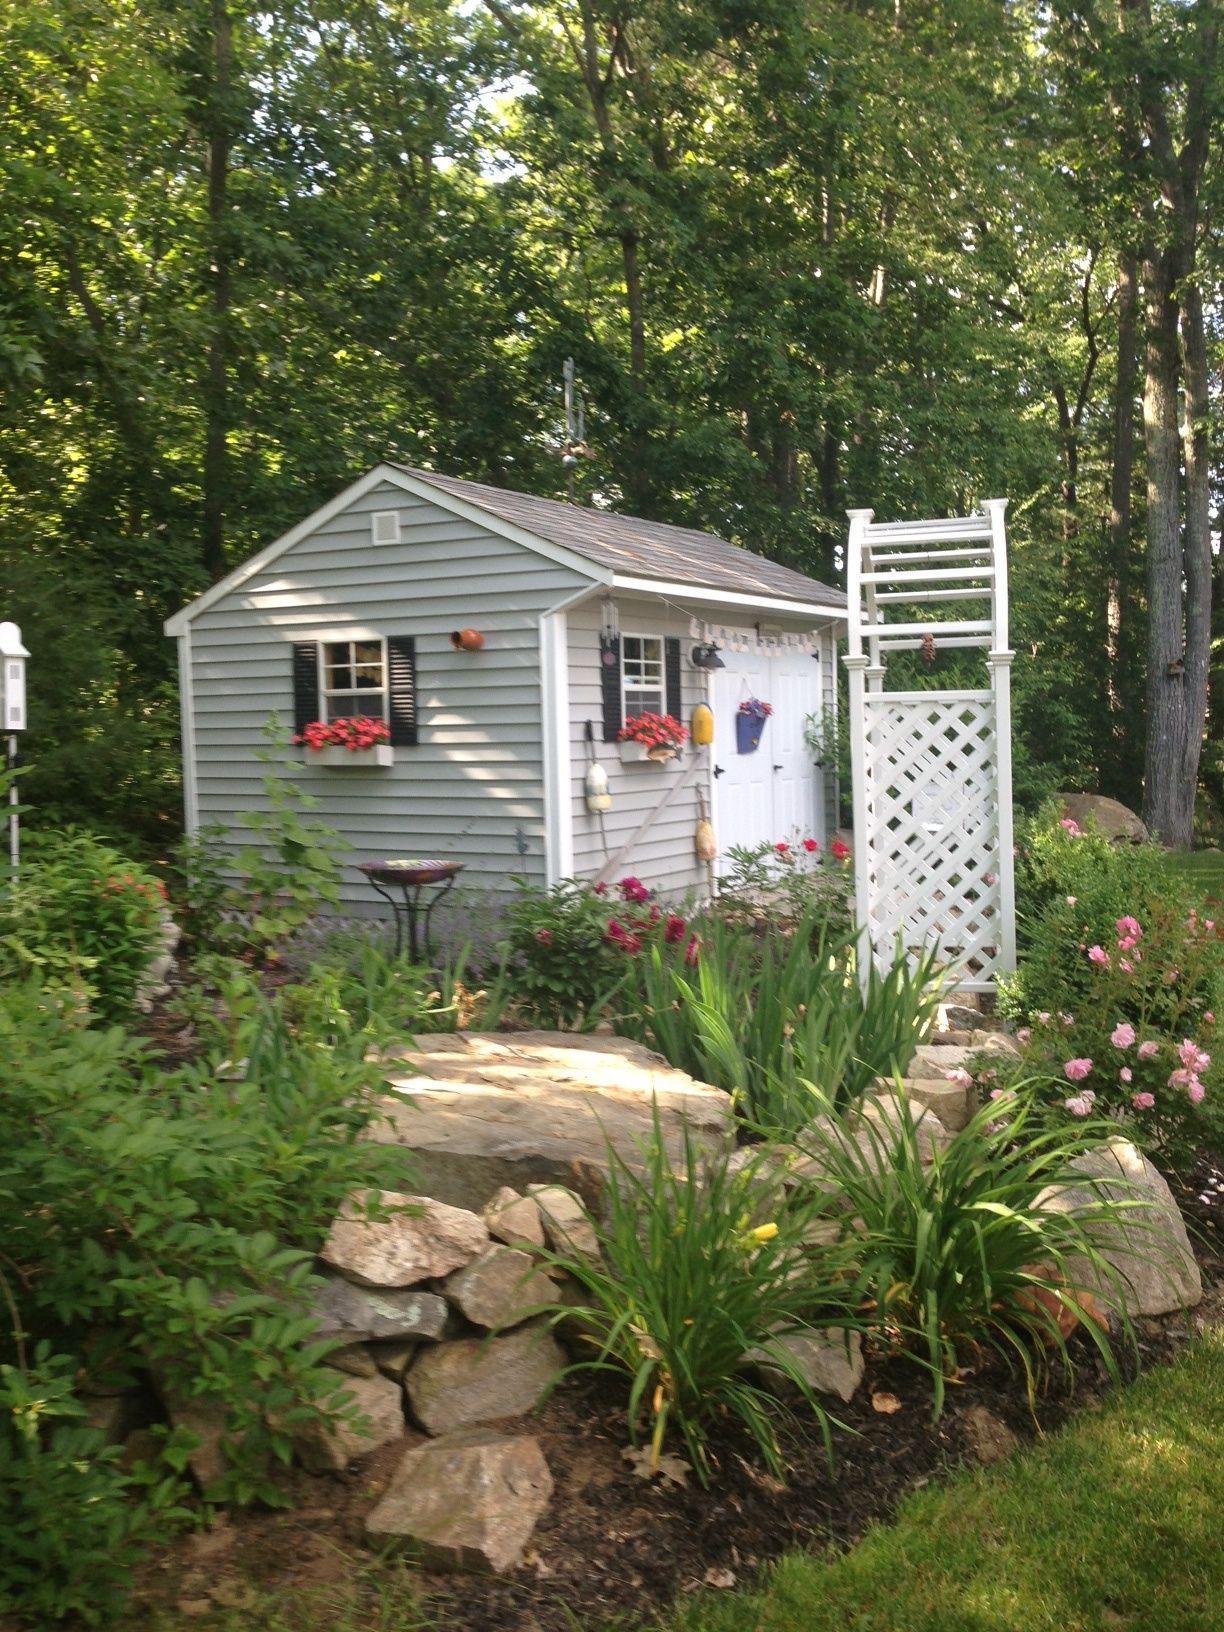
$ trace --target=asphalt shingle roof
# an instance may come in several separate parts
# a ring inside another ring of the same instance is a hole
[[[847,602],[843,592],[709,533],[583,507],[403,466],[396,467],[499,518],[621,574],[744,594],[751,594],[842,608]]]

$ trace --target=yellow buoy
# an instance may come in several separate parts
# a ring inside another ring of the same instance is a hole
[[[714,738],[714,714],[706,703],[699,703],[693,709],[690,722],[690,733],[693,744],[699,746],[711,745]]]

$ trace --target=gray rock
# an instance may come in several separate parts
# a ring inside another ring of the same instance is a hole
[[[1145,825],[1137,814],[1118,801],[1097,795],[1072,793],[1052,795],[1061,803],[1063,816],[1071,818],[1084,828],[1094,824],[1111,843],[1145,843],[1150,837]]]
[[[903,1118],[907,1115],[913,1127],[920,1158],[924,1162],[931,1162],[936,1150],[945,1148],[952,1136],[931,1109],[912,1101],[905,1105],[894,1090],[863,1099],[859,1112],[860,1122],[876,1126],[886,1139],[898,1136],[903,1124]]]
[[[833,1395],[848,1403],[862,1382],[865,1369],[859,1332],[830,1331],[826,1332],[784,1333],[773,1340],[776,1348],[785,1350],[810,1388],[815,1392]],[[746,1359],[755,1365],[764,1381],[781,1394],[797,1393],[793,1380],[771,1360],[768,1349],[750,1351]]]
[[[320,1424],[303,1424],[294,1430],[294,1447],[300,1461],[311,1473],[342,1472],[352,1460],[403,1437],[406,1429],[402,1390],[399,1385],[381,1376],[346,1378],[344,1385],[365,1421],[361,1429],[343,1422],[330,1431]]]
[[[1203,1298],[1201,1277],[1180,1211],[1164,1178],[1131,1143],[1119,1138],[1075,1161],[1075,1168],[1098,1184],[1047,1189],[1037,1199],[1037,1205],[1068,1213],[1097,1205],[1100,1196],[1144,1203],[1128,1209],[1097,1231],[1097,1247],[1121,1279],[1119,1288],[1096,1274],[1083,1258],[1067,1262],[1068,1281],[1093,1292],[1106,1307],[1116,1309],[1120,1302],[1130,1316],[1151,1316],[1193,1307]]]
[[[380,1342],[372,1345],[370,1351],[379,1374],[397,1383],[401,1383],[419,1345],[410,1341],[402,1342]]]
[[[377,1368],[369,1350],[364,1344],[353,1344],[331,1352],[325,1357],[324,1364],[346,1375],[358,1377],[372,1377],[377,1375]]]
[[[1019,1441],[1014,1432],[985,1406],[975,1405],[964,1411],[963,1420],[970,1449],[978,1462],[986,1466],[1005,1459],[1019,1449]]]
[[[411,1286],[427,1279],[441,1277],[473,1260],[489,1243],[489,1234],[482,1220],[473,1213],[445,1205],[427,1197],[383,1191],[380,1199],[386,1208],[413,1207],[414,1213],[396,1213],[380,1222],[365,1219],[360,1197],[346,1205],[333,1224],[321,1252],[322,1259],[349,1279],[365,1286],[398,1288]]]
[[[545,1244],[544,1230],[538,1206],[532,1198],[521,1196],[509,1187],[502,1187],[484,1208],[483,1217],[491,1235],[496,1239],[512,1246],[525,1245],[539,1247]]]
[[[528,1193],[539,1209],[547,1242],[556,1252],[598,1261],[600,1254],[598,1238],[590,1219],[579,1198],[571,1191],[561,1186],[531,1186]]]
[[[528,1436],[507,1437],[485,1429],[464,1429],[408,1451],[401,1461],[384,1496],[366,1520],[366,1533],[373,1538],[402,1537],[414,1543],[427,1567],[501,1573],[519,1564],[527,1543],[553,1492],[553,1481],[537,1440]]]
[[[330,1277],[314,1295],[313,1310],[319,1322],[318,1336],[356,1342],[404,1339],[437,1340],[443,1335],[447,1313],[445,1300],[434,1293],[413,1290],[367,1289],[337,1276]]]
[[[537,1312],[540,1304],[554,1304],[559,1301],[556,1286],[536,1265],[528,1254],[505,1245],[497,1245],[490,1248],[467,1267],[452,1274],[443,1285],[446,1297],[471,1324],[487,1328],[515,1326]]]
[[[685,1122],[703,1147],[727,1146],[735,1138],[730,1099],[724,1092],[689,1078],[639,1043],[613,1036],[542,1032],[495,1034],[464,1032],[419,1037],[387,1057],[386,1121],[371,1129],[371,1138],[403,1147],[414,1182],[442,1201],[480,1211],[502,1187],[522,1193],[535,1183],[579,1187],[576,1174],[587,1167],[597,1178],[607,1170],[607,1141],[631,1165],[640,1166],[642,1147],[652,1132],[652,1105],[657,1102],[665,1143],[679,1159]]]
[[[1002,1032],[988,1032],[980,1034],[974,1039],[973,1052],[977,1055],[1011,1060],[1021,1058],[1021,1047],[1009,1034]]]
[[[957,1132],[970,1121],[976,1107],[975,1093],[972,1087],[949,1081],[944,1077],[936,1078],[917,1076],[906,1080],[905,1089],[911,1101],[931,1111],[946,1130]]]
[[[405,1389],[416,1421],[431,1435],[440,1436],[465,1427],[522,1415],[531,1410],[567,1364],[562,1350],[541,1323],[533,1322],[504,1336],[456,1340],[423,1351],[406,1375]]]

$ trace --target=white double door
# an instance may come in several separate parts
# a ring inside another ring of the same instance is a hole
[[[808,722],[821,708],[821,658],[799,651],[760,655],[723,650],[724,669],[714,671],[711,702],[715,717],[713,753],[713,816],[719,851],[718,871],[726,871],[725,854],[730,846],[752,846],[811,836],[824,841],[819,772],[814,767],[815,753],[804,738]],[[773,705],[756,751],[745,754],[738,753],[736,718],[740,702],[754,696]]]

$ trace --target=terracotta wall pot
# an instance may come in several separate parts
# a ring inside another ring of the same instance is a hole
[[[482,649],[484,642],[484,636],[480,631],[470,628],[453,631],[450,636],[450,642],[453,648],[458,651],[476,651]]]

